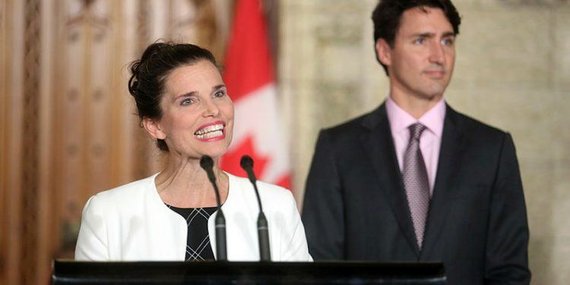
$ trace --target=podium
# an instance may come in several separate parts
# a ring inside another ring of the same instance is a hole
[[[52,285],[122,284],[120,285],[140,284],[144,285],[222,284],[395,284],[419,285],[428,284],[446,284],[446,279],[442,263],[386,263],[364,262],[261,262],[195,262],[191,263],[183,262],[87,262],[63,260],[54,260],[52,270]]]

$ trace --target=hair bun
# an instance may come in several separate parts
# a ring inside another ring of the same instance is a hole
[[[139,73],[140,66],[142,61],[138,60],[134,62],[133,62],[130,67],[131,74],[132,74],[128,82],[128,88],[129,92],[131,95],[136,97],[136,94],[138,90],[139,80],[138,81]]]

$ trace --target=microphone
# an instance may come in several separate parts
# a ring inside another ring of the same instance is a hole
[[[268,233],[268,223],[263,211],[260,197],[256,182],[257,180],[254,173],[253,168],[253,160],[249,155],[245,155],[241,157],[240,165],[246,172],[250,181],[254,188],[256,195],[259,207],[259,213],[257,222],[257,226],[259,243],[260,257],[260,261],[271,261],[269,238]]]
[[[211,157],[204,155],[200,160],[200,166],[206,171],[208,178],[214,189],[216,195],[217,205],[217,210],[215,220],[216,240],[216,244],[217,260],[222,261],[227,261],[226,231],[226,227],[225,218],[222,211],[221,206],[221,202],[219,190],[217,185],[215,176],[213,171],[213,167],[214,163]]]

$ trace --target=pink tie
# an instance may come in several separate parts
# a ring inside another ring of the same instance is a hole
[[[403,179],[407,197],[412,219],[419,248],[421,249],[424,235],[425,225],[429,207],[430,199],[430,193],[428,177],[426,168],[420,147],[420,138],[422,133],[426,128],[423,124],[417,123],[409,126],[410,134],[410,139],[404,155],[404,162]]]

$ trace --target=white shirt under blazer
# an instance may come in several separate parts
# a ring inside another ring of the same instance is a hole
[[[89,199],[84,208],[75,253],[75,260],[110,261],[184,261],[188,230],[186,221],[182,216],[167,207],[161,199],[155,185],[155,175],[110,190],[97,193]],[[274,185],[257,181],[264,212],[268,220],[271,257],[271,261],[312,261],[307,245],[304,228],[292,193],[287,189]],[[222,208],[226,220],[227,244],[227,257],[229,261],[256,261],[260,260],[257,229],[257,220],[259,209],[254,189],[249,180],[228,174],[229,178],[229,190],[227,198]],[[216,257],[214,214],[209,219],[208,224],[211,247]]]

